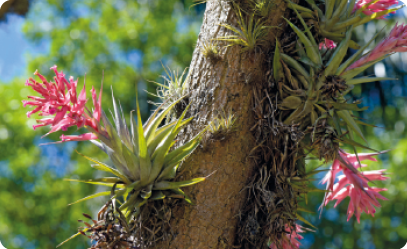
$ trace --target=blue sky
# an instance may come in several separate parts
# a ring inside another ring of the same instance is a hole
[[[15,15],[8,15],[7,22],[0,23],[0,82],[4,83],[10,81],[16,76],[24,74],[27,67],[27,60],[25,59],[28,54],[32,54],[33,55],[47,52],[47,42],[43,42],[39,44],[34,44],[26,39],[22,31],[22,29],[25,19],[22,17]]]

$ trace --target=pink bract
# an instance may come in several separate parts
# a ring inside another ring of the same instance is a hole
[[[333,49],[337,46],[335,42],[331,40],[325,38],[323,43],[322,41],[319,45],[319,49],[325,48],[326,49]]]
[[[362,211],[373,216],[376,211],[374,207],[380,207],[380,203],[376,200],[378,199],[388,200],[377,192],[384,191],[388,189],[370,187],[368,184],[369,181],[382,181],[388,179],[384,173],[385,169],[370,171],[360,171],[359,169],[368,165],[363,164],[359,164],[356,154],[350,154],[341,150],[337,153],[339,158],[335,159],[330,170],[322,180],[322,184],[327,184],[326,187],[327,192],[321,205],[320,209],[331,201],[336,200],[335,207],[344,199],[348,196],[350,197],[350,202],[348,208],[348,222],[354,213],[359,223]],[[360,161],[369,160],[378,161],[372,157],[381,153],[362,153],[358,155]],[[337,177],[338,181],[334,183],[336,175],[340,172],[344,174]]]
[[[399,3],[397,0],[380,0],[375,3],[371,4],[363,11],[361,12],[364,13],[366,15],[370,15],[374,13],[391,9],[391,6],[396,5]],[[361,0],[356,3],[353,10],[354,12],[373,1],[374,0]],[[376,18],[379,19],[385,19],[386,16],[381,16],[383,17]]]
[[[85,107],[87,101],[86,97],[85,84],[78,96],[77,92],[77,80],[75,81],[71,75],[68,82],[62,72],[57,72],[57,66],[50,67],[55,73],[54,82],[48,82],[46,78],[37,71],[33,74],[38,76],[42,82],[41,84],[32,78],[26,81],[26,85],[30,87],[41,95],[41,97],[35,96],[28,96],[29,100],[23,100],[24,107],[28,105],[36,107],[27,113],[28,117],[37,112],[39,116],[54,116],[37,120],[38,124],[33,126],[34,130],[38,127],[50,125],[52,129],[45,135],[61,130],[66,131],[68,127],[75,126],[80,128],[86,125],[90,127],[98,133],[98,123],[100,122],[101,110],[101,102],[102,88],[98,99],[94,88],[91,89],[93,103],[95,108],[92,115]],[[62,141],[78,141],[94,139],[98,137],[92,133],[88,133],[77,136],[61,136]]]
[[[398,25],[396,25],[391,31],[388,37],[384,39],[372,50],[361,58],[355,62],[349,67],[345,70],[348,70],[359,67],[375,60],[380,60],[384,56],[398,52],[407,52],[407,25],[402,24]]]
[[[271,249],[296,249],[300,248],[301,243],[298,241],[303,239],[303,236],[299,235],[299,233],[304,233],[303,227],[299,225],[295,224],[295,231],[292,231],[291,227],[287,224],[285,226],[285,230],[288,234],[283,235],[280,241],[276,242],[273,242],[270,246]]]

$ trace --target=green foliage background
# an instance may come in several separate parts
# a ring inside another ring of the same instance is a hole
[[[27,109],[22,108],[21,100],[34,92],[24,86],[24,81],[37,69],[49,79],[54,76],[49,68],[55,64],[68,75],[79,77],[81,86],[86,72],[86,86],[88,95],[92,85],[99,89],[103,70],[105,74],[103,104],[105,110],[111,108],[110,93],[111,86],[127,113],[136,106],[135,93],[139,92],[144,118],[148,115],[151,105],[147,104],[149,97],[143,90],[154,92],[155,86],[147,80],[161,81],[157,77],[163,73],[161,63],[173,69],[183,70],[189,64],[202,20],[204,5],[190,9],[191,1],[169,0],[110,1],[86,0],[45,0],[33,2],[27,16],[23,30],[27,38],[34,42],[49,41],[50,47],[47,53],[35,56],[26,56],[29,63],[24,75],[9,82],[0,82],[0,173],[0,240],[7,249],[22,248],[52,248],[76,232],[78,226],[77,219],[81,219],[83,211],[94,216],[105,199],[68,206],[72,202],[96,191],[96,187],[62,181],[63,178],[89,178],[96,172],[89,167],[89,162],[75,154],[74,149],[100,160],[106,160],[106,156],[89,143],[70,143],[38,147],[40,143],[58,140],[59,134],[55,134],[43,139],[39,139],[49,128],[40,128],[35,131],[31,128],[35,121],[26,117]],[[370,164],[369,169],[387,168],[392,178],[381,185],[389,189],[384,194],[390,201],[382,201],[383,207],[378,209],[375,218],[363,214],[361,225],[353,219],[346,223],[347,200],[341,203],[337,209],[326,208],[320,220],[317,214],[303,215],[318,227],[318,232],[305,234],[304,248],[401,248],[407,243],[407,184],[405,180],[407,176],[407,139],[405,126],[407,122],[406,75],[407,56],[393,56],[384,64],[388,76],[397,75],[401,80],[397,82],[379,82],[358,86],[352,98],[363,98],[363,103],[371,108],[361,115],[370,123],[385,128],[369,128],[364,131],[371,147],[379,150],[394,149],[381,157],[379,162]],[[362,41],[385,23],[381,21],[361,28],[355,33]],[[308,209],[316,211],[323,196],[316,194],[309,197]],[[70,241],[66,248],[87,248],[88,244],[84,237]],[[48,22],[50,29],[44,29],[41,22]],[[69,133],[77,133],[73,128]]]

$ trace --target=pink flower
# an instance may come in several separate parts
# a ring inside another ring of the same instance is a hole
[[[333,49],[337,46],[334,41],[330,40],[325,38],[323,43],[322,41],[319,45],[319,49],[325,48],[326,49]]]
[[[370,15],[375,13],[378,12],[387,10],[391,8],[391,6],[398,4],[398,1],[396,0],[380,0],[375,3],[371,4],[363,11],[361,12],[364,13],[366,15]],[[353,10],[354,12],[373,1],[374,0],[361,0],[356,3]],[[376,18],[379,19],[385,19],[386,16],[381,16],[383,17]]]
[[[375,199],[378,198],[384,200],[388,200],[377,192],[382,191],[388,190],[383,188],[376,188],[370,187],[362,189],[358,189],[353,185],[349,185],[343,188],[335,194],[332,199],[336,199],[337,201],[334,206],[335,207],[345,198],[348,196],[350,197],[350,200],[347,212],[348,217],[347,220],[348,222],[354,213],[356,217],[359,224],[360,222],[360,216],[363,211],[368,214],[374,216],[375,210],[374,206],[381,207],[380,203]]]
[[[287,223],[285,226],[285,230],[286,234],[283,235],[280,241],[271,243],[270,248],[273,249],[296,249],[300,248],[301,243],[298,241],[303,239],[303,236],[299,235],[299,233],[304,233],[303,228],[302,226],[296,224],[295,227],[295,231],[292,231],[292,229]]]
[[[94,134],[92,133],[84,133],[86,134],[76,135],[78,136],[73,135],[69,136],[62,135],[60,138],[62,142],[71,141],[80,141],[95,140],[99,138]]]
[[[35,113],[39,112],[39,116],[55,116],[52,118],[46,118],[37,120],[38,124],[33,126],[34,130],[38,127],[50,125],[52,129],[45,135],[61,130],[66,131],[68,127],[75,126],[80,128],[86,125],[91,127],[94,131],[99,132],[98,125],[100,121],[101,109],[101,99],[102,91],[100,92],[98,100],[94,88],[91,89],[93,103],[95,107],[93,114],[86,110],[85,106],[87,102],[85,87],[85,83],[79,95],[77,93],[77,82],[71,76],[67,82],[62,71],[60,72],[57,71],[57,65],[50,68],[56,73],[55,82],[48,82],[45,77],[39,74],[37,70],[34,74],[38,76],[43,83],[40,83],[31,78],[26,81],[26,85],[31,87],[43,97],[32,96],[28,96],[29,100],[23,100],[24,107],[28,105],[36,107],[27,113],[28,118]],[[62,141],[87,140],[96,139],[96,135],[89,133],[77,136],[61,136]]]
[[[407,25],[402,24],[398,25],[396,25],[391,31],[388,37],[384,39],[372,50],[367,54],[355,62],[349,67],[345,70],[348,70],[359,67],[366,64],[366,63],[371,62],[377,60],[386,55],[398,52],[407,52]]]
[[[388,179],[384,173],[385,169],[370,171],[359,171],[358,168],[367,167],[365,164],[359,164],[358,160],[355,154],[350,154],[340,150],[338,153],[338,158],[334,160],[331,170],[325,176],[322,181],[323,184],[327,184],[326,188],[329,192],[326,193],[320,208],[327,205],[330,201],[337,200],[334,207],[336,207],[342,200],[348,196],[350,197],[350,201],[347,214],[348,214],[348,222],[354,213],[359,223],[360,221],[360,216],[362,212],[364,212],[373,216],[376,210],[373,206],[380,207],[380,205],[376,198],[388,200],[376,192],[388,190],[387,189],[373,188],[368,185],[369,181],[380,181]],[[360,161],[369,160],[378,161],[372,157],[381,153],[362,153],[358,155]],[[343,175],[337,177],[338,181],[334,185],[335,175],[341,171],[342,171]]]

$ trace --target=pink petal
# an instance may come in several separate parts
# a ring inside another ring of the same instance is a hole
[[[73,135],[67,136],[63,135],[59,138],[64,142],[71,141],[80,141],[95,140],[99,138],[94,134],[92,133],[84,133],[86,134],[77,135]]]

